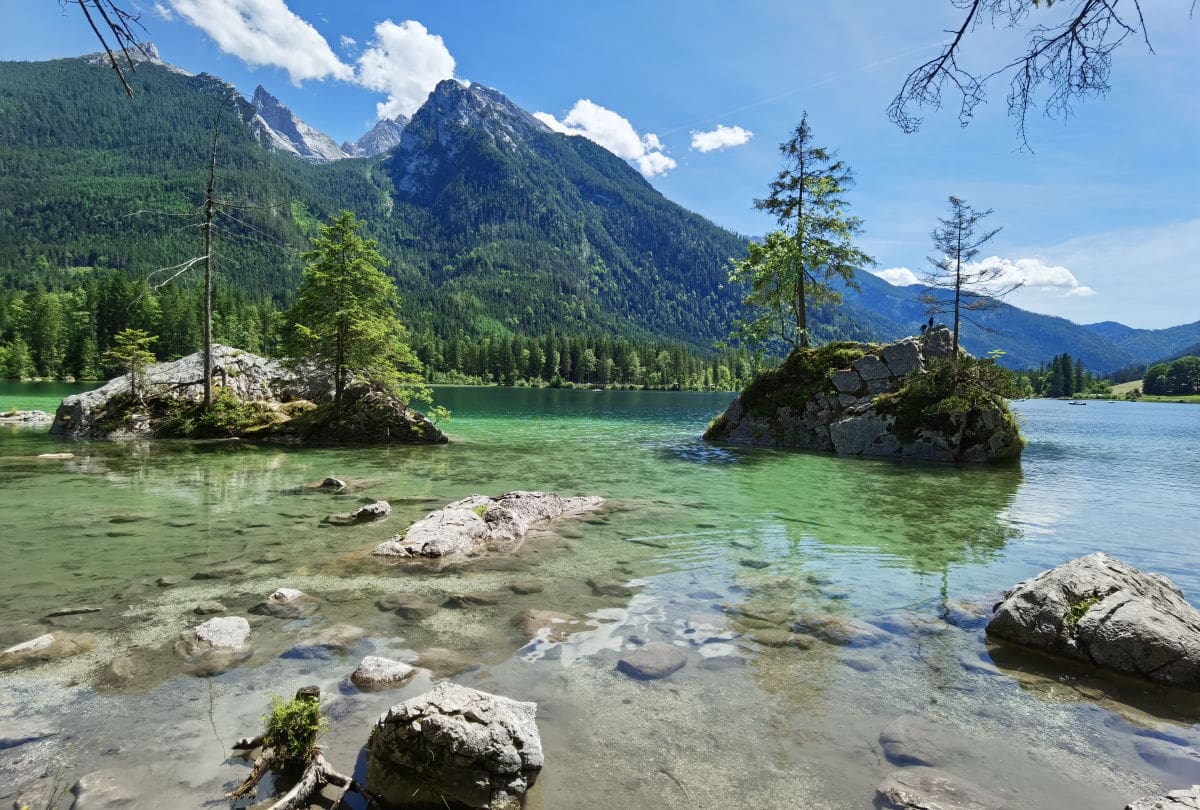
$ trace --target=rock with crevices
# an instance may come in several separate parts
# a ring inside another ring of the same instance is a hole
[[[1125,806],[1125,810],[1200,810],[1200,785],[1193,785],[1188,788],[1171,791],[1161,795],[1141,798]]]
[[[446,803],[484,810],[516,810],[543,767],[543,753],[535,719],[537,704],[521,702],[444,681],[426,693],[394,706],[378,720],[368,743],[367,781],[373,791],[387,802],[403,806]]]
[[[986,630],[990,636],[1095,665],[1096,667],[1185,689],[1200,690],[1200,612],[1191,606],[1172,582],[1159,574],[1145,573],[1101,552],[1073,560],[1016,585],[997,606]]]
[[[487,551],[511,551],[519,547],[531,529],[562,517],[577,515],[597,510],[604,505],[604,499],[597,497],[562,497],[554,493],[517,491],[507,493],[496,498],[474,495],[452,503],[411,525],[404,533],[393,536],[375,548],[372,554],[385,557],[445,558],[474,556]]]

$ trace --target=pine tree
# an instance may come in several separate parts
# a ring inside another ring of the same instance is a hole
[[[407,404],[419,389],[419,361],[405,341],[405,330],[397,319],[398,297],[393,281],[381,271],[388,264],[373,241],[358,234],[362,225],[349,210],[341,212],[324,225],[303,258],[307,262],[294,306],[289,313],[288,349],[294,359],[312,361],[328,369],[334,381],[334,410],[340,410],[347,381],[356,374],[396,395]]]
[[[836,279],[853,288],[856,268],[875,263],[871,257],[853,245],[853,239],[861,232],[861,220],[846,213],[845,191],[853,184],[853,172],[829,150],[813,145],[813,136],[805,113],[790,139],[779,146],[784,165],[770,187],[769,196],[755,202],[755,207],[773,214],[783,230],[770,233],[763,244],[751,243],[746,257],[732,266],[730,281],[748,288],[744,302],[752,314],[740,324],[739,334],[755,345],[775,337],[795,348],[810,346],[809,309],[821,304],[840,303],[841,295],[832,287]]]
[[[958,197],[950,196],[950,216],[939,220],[939,226],[932,234],[935,248],[941,255],[927,259],[934,269],[921,280],[931,291],[922,294],[921,299],[931,315],[953,313],[953,357],[957,363],[961,321],[970,317],[965,313],[997,308],[999,299],[1016,290],[1020,284],[1004,285],[1001,280],[1002,266],[974,264],[983,246],[999,232],[999,228],[979,233],[980,223],[992,213],[991,209],[978,211]]]
[[[111,348],[104,353],[103,361],[112,368],[128,376],[131,397],[137,399],[146,366],[154,361],[155,357],[149,346],[158,338],[140,329],[126,329],[116,335]]]

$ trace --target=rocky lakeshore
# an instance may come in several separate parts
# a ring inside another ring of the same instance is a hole
[[[952,343],[949,329],[939,325],[919,336],[883,346],[842,342],[813,349],[796,349],[779,368],[761,373],[726,410],[711,422],[704,435],[711,441],[823,451],[841,455],[888,457],[929,461],[974,463],[1018,458],[1024,446],[1015,419],[1002,398],[981,392],[968,407],[945,408],[915,383],[929,377],[931,364],[949,362]],[[952,401],[949,390],[943,396]]]
[[[67,397],[58,408],[50,428],[51,434],[79,439],[188,438],[232,438],[305,445],[445,443],[449,439],[429,419],[384,392],[358,382],[347,387],[341,409],[332,409],[333,386],[321,374],[226,346],[213,346],[214,408],[207,411],[199,407],[203,397],[203,356],[199,352],[177,360],[149,365],[134,397],[128,376],[117,377],[95,390]]]

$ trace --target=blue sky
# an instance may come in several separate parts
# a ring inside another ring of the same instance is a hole
[[[635,164],[667,196],[742,234],[763,234],[773,223],[751,207],[777,169],[777,146],[807,109],[818,143],[837,149],[859,178],[850,200],[865,224],[863,245],[891,281],[904,282],[926,270],[930,233],[950,193],[995,212],[991,221],[1004,229],[987,251],[1027,285],[1010,300],[1019,305],[1085,322],[1112,319],[1140,327],[1161,327],[1200,319],[1200,100],[1192,82],[1200,72],[1200,20],[1189,20],[1190,0],[1154,0],[1145,7],[1154,56],[1132,38],[1116,53],[1110,94],[1078,106],[1069,120],[1032,118],[1030,152],[1020,150],[1013,123],[1004,113],[1005,80],[991,85],[988,103],[965,130],[959,127],[952,108],[929,116],[918,134],[902,134],[883,113],[909,69],[934,54],[959,16],[948,0],[914,3],[742,0],[736,4],[688,0],[564,2],[319,2],[309,0],[127,0],[142,7],[146,26],[165,59],[190,71],[218,74],[249,95],[260,82],[309,123],[341,140],[358,138],[380,115],[411,111],[437,79],[451,75],[497,88],[546,121],[588,134]],[[43,60],[96,50],[85,22],[67,3],[25,3],[0,35],[0,57]],[[983,29],[970,37],[969,60],[982,67],[1008,60],[1022,44],[1008,32]],[[1061,2],[1042,14],[1057,16],[1073,3]]]

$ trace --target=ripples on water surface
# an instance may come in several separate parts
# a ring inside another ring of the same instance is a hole
[[[335,762],[353,763],[377,713],[426,687],[361,694],[344,680],[364,653],[409,657],[432,647],[459,650],[473,665],[458,682],[536,702],[548,761],[529,808],[750,807],[867,808],[888,765],[877,743],[882,729],[900,715],[919,715],[938,724],[943,767],[985,786],[1014,808],[1118,807],[1144,792],[1198,782],[1196,707],[1147,688],[1056,674],[1034,659],[988,651],[980,624],[960,602],[986,602],[1019,579],[1084,553],[1101,549],[1172,577],[1194,601],[1200,593],[1200,406],[1027,401],[1017,405],[1031,446],[1017,467],[974,469],[917,466],[707,445],[696,438],[729,394],[445,389],[440,397],[455,413],[449,447],[310,451],[164,443],[72,445],[30,430],[0,427],[0,593],[0,642],[13,643],[47,629],[41,617],[57,607],[89,604],[102,612],[55,621],[99,638],[95,652],[56,665],[0,675],[0,717],[40,715],[63,730],[48,741],[0,751],[0,783],[9,782],[20,761],[43,763],[49,785],[99,767],[135,770],[150,807],[200,807],[244,774],[244,766],[224,762],[227,744],[256,726],[267,696],[314,682],[335,699],[329,748]],[[382,565],[362,553],[432,508],[475,491],[494,495],[514,488],[605,495],[615,508],[532,538],[517,555],[436,573]],[[199,601],[217,599],[239,615],[282,584],[301,588],[323,601],[312,620],[255,619],[255,654],[244,666],[209,680],[185,675],[169,647]],[[438,603],[450,592],[493,589],[532,575],[545,589],[496,606],[443,610],[412,622],[375,609],[375,598],[401,589]],[[781,646],[793,621],[828,614],[868,622],[889,632],[876,646]],[[667,680],[641,684],[613,671],[621,649],[656,638],[685,646],[689,664]],[[556,646],[524,639],[509,620],[526,607],[559,610],[599,620],[598,628]],[[356,505],[361,497],[389,499],[396,511],[384,525],[322,529],[320,518]],[[368,635],[345,654],[288,649],[337,622],[362,627]],[[294,493],[296,486],[330,475],[362,481],[352,497]],[[586,582],[597,576],[632,582],[633,597],[595,597]],[[129,657],[137,674],[130,685],[102,674],[115,656]],[[192,580],[193,575],[232,564],[245,572],[228,580]],[[67,462],[34,461],[36,453],[66,449],[77,454]],[[23,395],[11,387],[0,393],[0,406]],[[158,588],[158,577],[179,578],[175,587]]]

